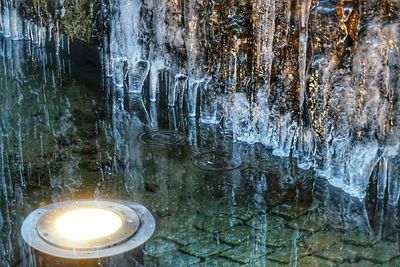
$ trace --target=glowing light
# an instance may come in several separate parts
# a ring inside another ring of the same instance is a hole
[[[123,222],[121,217],[114,212],[106,209],[92,208],[83,208],[66,212],[55,220],[55,228],[60,235],[69,240],[76,241],[86,241],[106,237],[116,232],[121,227]]]

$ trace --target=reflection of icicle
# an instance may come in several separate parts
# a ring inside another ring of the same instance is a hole
[[[301,129],[303,130],[299,130],[298,142],[298,146],[297,151],[298,155],[297,164],[299,168],[307,170],[314,166],[315,144],[315,140],[314,131],[310,128],[305,128]],[[301,128],[303,127],[298,127]]]
[[[169,107],[168,110],[169,127],[169,130],[172,131],[177,131],[178,127],[177,126],[177,122],[175,108],[173,107]]]
[[[150,105],[150,111],[151,127],[151,131],[157,131],[158,129],[158,118],[157,107],[157,103],[151,102]]]
[[[201,123],[210,124],[214,124],[218,123],[217,116],[217,101],[215,93],[211,85],[210,84],[211,78],[206,77],[202,82],[201,82],[199,87],[200,91],[200,121]]]
[[[388,176],[388,204],[396,208],[399,202],[400,194],[400,178],[399,180],[400,174],[400,157],[398,156],[396,157],[391,159],[389,162],[388,171],[389,169]]]
[[[117,60],[114,64],[114,70],[113,68],[114,77],[114,82],[115,86],[120,87],[122,88],[124,84],[126,76],[126,67],[127,63],[126,60],[125,60],[119,59],[121,60]]]
[[[168,95],[168,106],[172,107],[176,105],[176,100],[178,100],[179,109],[180,108],[182,108],[185,94],[187,94],[187,76],[182,74],[179,74],[175,76],[175,78],[174,85],[170,85]]]
[[[150,69],[150,81],[149,92],[150,100],[151,102],[155,102],[157,99],[157,94],[159,91],[159,71],[152,65]]]
[[[249,101],[244,93],[236,93],[234,96],[234,100],[232,114],[231,113],[232,119],[232,125],[233,137],[235,141],[239,141],[250,142],[250,138],[252,137],[252,131],[255,129],[252,129],[251,124],[250,105]]]
[[[289,157],[292,147],[293,140],[297,129],[297,123],[292,121],[291,114],[289,113],[284,116],[279,116],[281,117],[276,118],[275,122],[274,133],[271,144],[273,149],[273,154],[277,156],[284,157]]]
[[[23,140],[21,131],[22,131],[21,121],[21,117],[18,113],[18,135],[17,133],[18,143],[19,161],[20,162],[18,162],[21,186],[24,187],[26,186],[25,180],[24,167],[24,157],[22,145]]]
[[[133,116],[139,120],[145,128],[145,129],[150,130],[151,128],[151,122],[150,117],[146,108],[143,101],[143,96],[140,94],[128,94],[129,100],[129,110],[128,110],[130,115]]]
[[[192,82],[189,86],[188,94],[187,99],[188,97],[188,116],[191,117],[196,117],[197,107],[197,103],[198,91],[199,83],[197,82]]]
[[[178,103],[179,104],[179,108],[182,109],[183,107],[183,106],[185,95],[187,99],[187,95],[188,84],[187,80],[188,80],[187,76],[183,75],[178,75],[176,82],[177,88],[176,90]]]
[[[188,123],[188,141],[189,145],[193,147],[194,149],[192,150],[196,151],[197,149],[197,128],[196,119],[192,117],[190,117]]]

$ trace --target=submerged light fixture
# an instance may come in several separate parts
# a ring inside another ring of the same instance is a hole
[[[23,239],[33,248],[39,251],[56,257],[74,259],[92,259],[110,257],[130,251],[144,244],[151,236],[155,229],[155,221],[150,211],[138,203],[122,201],[108,201],[86,200],[84,201],[69,201],[56,203],[36,209],[25,220],[22,226],[21,231]]]

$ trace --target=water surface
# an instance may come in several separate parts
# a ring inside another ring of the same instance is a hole
[[[50,261],[43,256],[33,252],[22,240],[19,230],[24,218],[37,207],[63,200],[80,199],[118,199],[140,202],[150,209],[156,217],[157,227],[155,234],[141,250],[99,262],[103,266],[375,266],[399,266],[400,260],[397,221],[397,206],[393,207],[378,199],[375,182],[371,181],[366,200],[353,198],[320,179],[314,179],[314,172],[297,169],[296,159],[276,157],[261,145],[249,145],[232,142],[232,138],[223,134],[218,126],[202,125],[177,109],[167,107],[166,103],[150,103],[146,97],[125,94],[123,89],[111,86],[111,81],[94,78],[99,74],[88,70],[90,66],[81,65],[26,42],[0,39],[0,177],[1,212],[0,266],[66,266],[66,260]],[[157,129],[163,134],[148,133]]]

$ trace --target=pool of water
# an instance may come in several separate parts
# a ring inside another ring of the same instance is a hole
[[[143,247],[133,252],[99,261],[100,266],[400,266],[400,258],[397,207],[390,206],[376,196],[376,184],[372,180],[365,200],[353,198],[320,179],[315,179],[313,171],[298,170],[295,159],[275,157],[261,145],[249,145],[232,142],[232,138],[223,134],[217,126],[200,124],[179,110],[167,107],[166,103],[150,103],[146,97],[125,94],[122,89],[112,88],[110,82],[99,78],[99,74],[82,64],[33,46],[29,43],[0,39],[0,230],[0,266],[88,266],[93,263],[72,262],[61,259],[50,259],[31,250],[22,240],[20,230],[24,218],[36,208],[58,201],[76,199],[114,199],[135,201],[143,204],[153,212],[157,223],[155,234]]]

